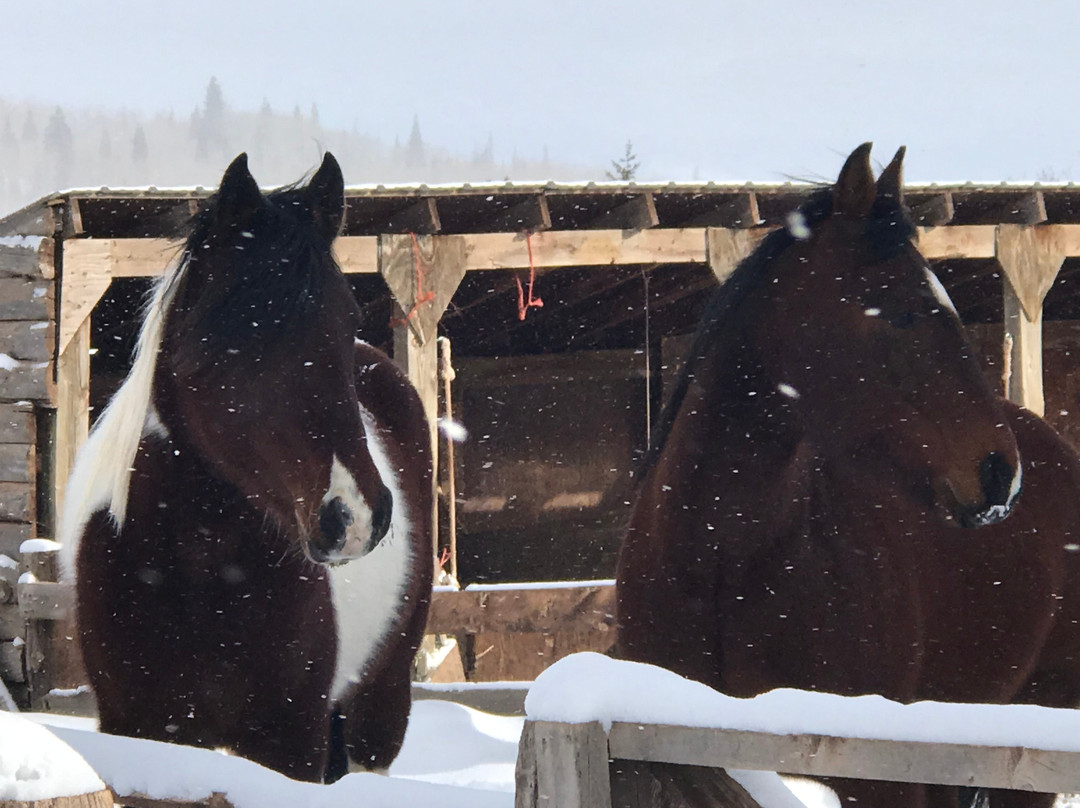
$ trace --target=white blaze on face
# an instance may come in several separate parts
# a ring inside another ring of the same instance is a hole
[[[328,560],[331,563],[359,558],[371,551],[372,517],[372,509],[361,494],[354,477],[335,454],[331,470],[329,487],[320,504],[325,505],[336,498],[339,498],[352,517],[352,523],[347,526],[344,545],[341,550],[330,552]]]
[[[957,312],[956,308],[940,280],[937,276],[929,267],[925,267],[924,272],[928,283],[935,299],[939,303],[950,311],[955,315]]]

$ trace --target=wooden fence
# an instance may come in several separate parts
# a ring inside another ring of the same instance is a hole
[[[507,656],[529,653],[528,665],[513,666],[511,658],[503,668],[526,670],[526,674],[499,678],[528,679],[566,653],[582,650],[607,651],[614,639],[614,590],[613,581],[588,581],[551,584],[473,586],[463,590],[435,587],[427,628],[428,634],[498,638]],[[26,544],[18,566],[0,567],[0,629],[7,625],[13,641],[0,636],[0,674],[33,710],[82,713],[92,709],[76,646],[73,620],[74,590],[69,584],[57,582],[57,551],[52,541],[34,540]],[[417,698],[443,697],[490,711],[521,713],[525,685],[519,688],[465,689],[453,696],[454,691],[417,688]],[[554,649],[542,648],[543,656],[537,663],[537,646],[530,638],[566,636],[576,641]],[[516,642],[526,643],[517,649]]]
[[[607,732],[599,722],[573,724],[531,720],[525,723],[517,760],[515,808],[644,808],[651,805],[707,804],[738,808],[757,805],[741,787],[717,769],[777,771],[795,775],[824,776],[1063,793],[1080,791],[1080,752],[1027,748],[831,737],[820,735],[782,735],[738,730],[613,722]],[[659,799],[657,784],[678,778],[681,795]]]

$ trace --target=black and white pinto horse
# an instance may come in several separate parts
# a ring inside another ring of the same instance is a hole
[[[351,768],[385,770],[399,751],[410,710],[410,666],[424,630],[431,588],[432,463],[428,422],[412,385],[385,355],[356,339],[361,311],[331,252],[345,213],[342,173],[329,153],[308,184],[261,194],[242,154],[226,170],[219,190],[196,216],[178,261],[164,276],[147,307],[131,374],[102,415],[78,457],[66,494],[61,531],[65,575],[75,578],[79,640],[105,732],[230,750],[297,779],[335,779]]]

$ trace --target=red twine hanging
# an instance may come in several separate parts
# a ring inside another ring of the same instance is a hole
[[[543,308],[544,302],[538,297],[534,297],[533,293],[535,278],[535,266],[531,242],[531,233],[525,232],[529,261],[529,272],[528,293],[526,298],[520,277],[516,274],[518,317],[519,321],[525,320],[528,308]]]
[[[431,266],[422,256],[418,239],[415,233],[410,233],[412,241],[416,282],[416,291],[415,302],[402,319],[392,318],[389,326],[394,327],[406,324],[410,320],[415,317],[420,306],[433,300],[435,296],[434,291],[423,292],[424,279]]]

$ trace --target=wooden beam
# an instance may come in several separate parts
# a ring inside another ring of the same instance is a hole
[[[953,219],[955,211],[951,191],[943,190],[936,193],[914,194],[908,195],[906,200],[913,220],[918,227],[937,227],[949,224]]]
[[[627,233],[621,230],[550,231],[535,234],[531,238],[533,266],[538,269],[567,267],[645,264],[704,263],[706,259],[704,229],[656,229]],[[466,236],[466,270],[477,270],[530,268],[529,255],[525,239],[520,234],[498,233]]]
[[[704,228],[659,228],[630,232],[622,230],[585,230],[536,232],[531,238],[533,266],[539,269],[588,266],[703,263],[707,260]],[[161,239],[72,239],[64,244],[65,272],[104,273],[114,277],[147,277],[161,274],[175,253],[176,243]],[[995,257],[995,225],[966,225],[920,228],[920,249],[928,259]],[[462,239],[465,246],[465,271],[529,268],[528,246],[520,233],[505,232],[434,237]],[[379,236],[340,237],[333,248],[344,273],[365,274],[379,272]],[[1040,225],[1041,238],[1054,239],[1066,256],[1080,256],[1080,224]],[[757,240],[773,228],[763,227],[748,230]]]
[[[63,232],[64,237],[78,236],[84,233],[80,200],[73,198],[68,201]]]
[[[1033,225],[1043,223],[1048,219],[1043,191],[1036,189],[1019,189],[1006,187],[994,189],[953,189],[954,221],[962,225],[991,225],[1004,224]]]
[[[384,225],[386,233],[412,233],[428,235],[439,233],[442,228],[436,199],[432,197],[426,197],[393,214]]]
[[[464,236],[423,237],[386,235],[379,237],[379,251],[380,271],[401,311],[399,316],[415,334],[420,344],[435,340],[439,320],[464,276],[466,269],[466,241]]]
[[[752,253],[766,233],[766,229],[760,228],[753,230],[738,230],[722,228],[708,228],[706,232],[707,253],[709,266],[718,282],[723,284],[742,260]]]
[[[558,633],[596,631],[604,632],[613,631],[615,626],[615,601],[613,584],[597,584],[592,585],[531,588],[495,587],[491,588],[479,587],[456,591],[438,589],[433,593],[426,633],[460,634],[507,633]]]
[[[87,316],[75,331],[57,362],[55,461],[52,497],[56,514],[62,513],[66,484],[73,467],[76,454],[87,439],[89,428],[90,394],[89,390],[90,360],[90,320]]]
[[[0,219],[0,237],[34,236],[51,237],[57,232],[55,211],[52,206],[37,202]]]
[[[1080,789],[1080,752],[940,743],[845,738],[817,735],[775,735],[770,733],[614,722],[608,734],[608,750],[612,758],[653,761],[735,769],[782,771],[788,774],[861,778],[890,781],[972,786],[1048,792],[1073,792]]]
[[[659,229],[628,233],[618,230],[546,231],[532,235],[533,265],[538,269],[585,266],[666,263],[701,263],[705,261],[704,230],[697,228],[682,229]],[[162,274],[175,255],[176,243],[163,239],[73,239],[64,243],[64,271],[114,277],[152,277]],[[521,234],[508,232],[435,237],[464,239],[467,270],[517,269],[530,267],[527,244]],[[353,236],[337,238],[333,250],[345,274],[373,274],[379,272],[379,236]]]
[[[1063,231],[1053,227],[1027,227],[1019,225],[999,225],[996,229],[996,254],[1004,274],[1003,295],[1006,350],[1009,354],[1007,361],[1006,395],[1012,401],[1042,416],[1045,410],[1042,365],[1042,310],[1043,302],[1063,264],[1068,244]]]
[[[438,323],[465,273],[465,244],[463,236],[427,237],[383,235],[378,238],[380,271],[396,302],[395,324],[393,330],[393,358],[406,373],[419,394],[429,423],[433,469],[438,470],[438,348],[437,341]],[[432,474],[432,546],[434,555],[439,551],[437,474]]]
[[[37,620],[60,621],[68,619],[74,615],[75,592],[73,587],[67,584],[46,581],[18,583],[17,594],[19,611],[27,620]]]
[[[699,213],[678,225],[683,228],[698,227],[712,227],[745,229],[760,226],[760,217],[757,196],[752,190],[721,199],[712,209]]]
[[[540,193],[529,197],[507,208],[489,220],[484,221],[482,229],[495,232],[508,230],[513,231],[534,233],[550,229],[552,224],[551,215],[546,197]]]
[[[918,228],[918,247],[923,256],[930,260],[940,260],[954,258],[993,258],[995,254],[995,228],[991,225],[968,225]]]
[[[590,228],[601,229],[616,229],[634,231],[646,230],[655,227],[660,223],[652,193],[642,193],[606,212],[590,223]]]
[[[1040,311],[1046,295],[1052,287],[1065,258],[1077,244],[1072,242],[1075,234],[1061,226],[1028,227],[1017,225],[997,225],[995,232],[995,255],[1029,319],[1033,320]]]
[[[439,684],[414,682],[411,687],[413,700],[442,700],[464,705],[486,712],[507,715],[525,715],[524,704],[531,682],[522,681],[514,683],[503,682],[493,683],[488,682]]]

